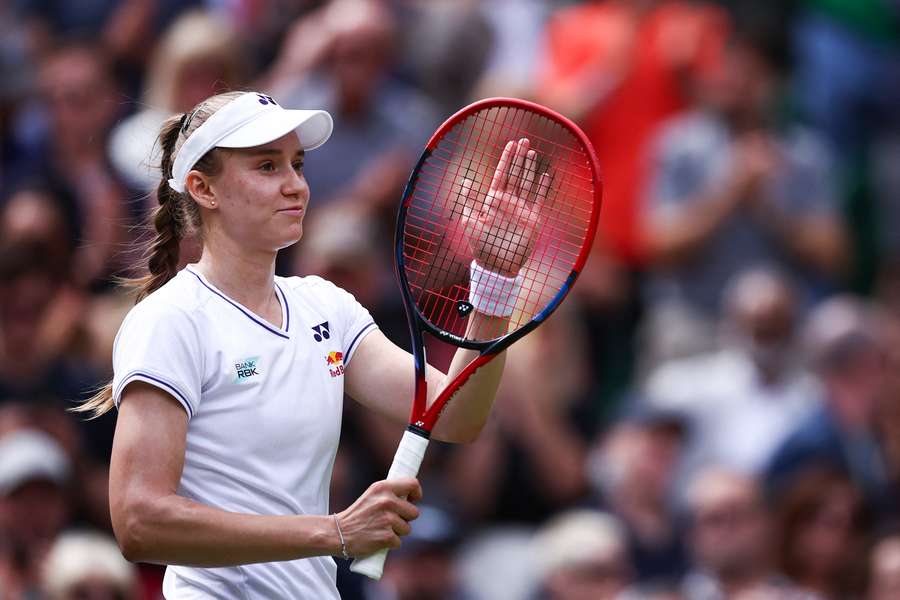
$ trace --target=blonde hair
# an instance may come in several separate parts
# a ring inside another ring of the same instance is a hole
[[[182,70],[192,62],[208,59],[219,61],[225,69],[223,85],[226,89],[240,83],[244,68],[239,51],[239,43],[235,31],[222,18],[194,9],[182,15],[166,30],[153,57],[149,70],[143,100],[149,106],[168,111],[178,110],[182,107],[174,106],[179,76]]]
[[[213,114],[232,100],[240,96],[244,92],[228,92],[210,97],[199,104],[190,112],[167,119],[162,126],[158,142],[162,150],[161,163],[161,180],[157,188],[158,205],[149,218],[156,235],[147,245],[145,252],[147,271],[145,276],[123,281],[123,285],[136,291],[136,303],[162,286],[176,275],[180,257],[180,243],[184,238],[200,231],[202,221],[199,208],[187,192],[179,193],[169,186],[168,179],[172,177],[172,166],[176,155],[188,137]],[[103,415],[114,407],[111,381],[89,399],[71,410],[75,412],[90,412],[92,419]],[[220,172],[222,164],[216,148],[202,157],[192,168],[214,176]]]

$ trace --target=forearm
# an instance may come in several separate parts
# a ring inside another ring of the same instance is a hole
[[[484,425],[490,412],[502,375],[507,354],[503,352],[477,370],[447,404],[444,411],[433,432],[436,439],[454,442],[470,442],[477,437]],[[455,353],[447,374],[442,377],[429,376],[430,398],[429,404],[459,375],[468,364],[478,356],[479,351],[460,348]],[[492,317],[473,310],[468,329],[469,332],[489,331],[506,333],[510,319],[502,317]]]
[[[289,515],[273,516],[234,513],[207,506],[173,494],[135,503],[119,512],[120,518],[114,521],[116,535],[126,558],[133,561],[211,567],[289,560],[314,556],[340,554],[340,543],[333,517],[325,516]]]

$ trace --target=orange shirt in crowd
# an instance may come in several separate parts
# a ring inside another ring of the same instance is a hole
[[[580,121],[596,150],[601,164],[604,190],[600,240],[612,252],[628,262],[639,262],[643,253],[639,225],[648,144],[660,123],[688,106],[694,82],[713,69],[720,58],[728,30],[728,21],[724,11],[714,6],[677,0],[606,0],[566,8],[552,16],[547,26],[537,82],[537,97]]]

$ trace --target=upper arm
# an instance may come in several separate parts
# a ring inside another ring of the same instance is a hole
[[[111,459],[109,489],[112,524],[118,536],[129,527],[129,520],[138,510],[162,496],[175,494],[181,477],[184,461],[188,416],[183,406],[174,397],[160,389],[141,381],[136,381],[127,385],[121,397]]]

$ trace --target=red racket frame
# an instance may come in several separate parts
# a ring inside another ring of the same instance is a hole
[[[539,104],[515,98],[489,98],[474,103],[457,112],[444,122],[429,140],[406,185],[398,214],[395,238],[396,269],[410,329],[415,367],[415,394],[411,412],[409,430],[428,438],[438,418],[452,396],[469,378],[475,371],[540,324],[556,309],[568,293],[590,254],[598,223],[602,197],[602,185],[597,157],[588,139],[578,126],[565,117]],[[594,200],[584,243],[565,282],[543,310],[526,323],[510,333],[495,339],[480,341],[469,340],[437,327],[425,318],[414,301],[405,270],[404,243],[404,226],[420,170],[443,137],[457,125],[476,112],[499,107],[521,109],[536,113],[563,126],[573,134],[583,149],[594,177]],[[480,354],[461,371],[441,392],[429,408],[427,404],[426,361],[423,332],[427,332],[439,339],[459,347],[479,350]]]

